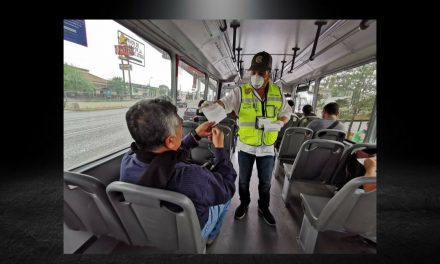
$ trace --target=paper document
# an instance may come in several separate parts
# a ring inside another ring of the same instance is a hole
[[[208,121],[215,121],[216,124],[220,123],[223,119],[227,117],[225,110],[223,107],[216,103],[213,104],[202,108],[204,109],[202,110]]]
[[[267,123],[265,124],[264,125],[264,131],[280,131],[281,127],[279,124],[275,123]]]

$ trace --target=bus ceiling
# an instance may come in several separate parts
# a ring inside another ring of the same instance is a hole
[[[266,51],[272,55],[272,77],[274,82],[281,78],[284,85],[292,87],[300,83],[337,71],[374,60],[376,56],[376,20],[116,20],[152,43],[170,52],[178,54],[188,63],[225,82],[243,83],[249,79],[247,70],[250,66],[253,55],[261,51]]]

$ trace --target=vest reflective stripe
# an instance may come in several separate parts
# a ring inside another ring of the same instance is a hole
[[[257,123],[253,122],[239,122],[239,126],[250,126],[255,127],[255,124]]]
[[[270,101],[278,101],[282,102],[282,97],[268,97],[267,99]]]
[[[248,145],[256,146],[267,145],[273,145],[277,139],[278,133],[277,131],[264,132],[263,128],[258,130],[255,126],[257,116],[263,116],[262,108],[262,104],[253,93],[252,88],[248,82],[241,87],[241,101],[238,119],[239,119],[239,133],[240,141]],[[269,84],[269,88],[265,105],[266,111],[266,118],[273,121],[278,120],[278,116],[281,111],[282,103],[282,98],[281,89],[274,84]]]

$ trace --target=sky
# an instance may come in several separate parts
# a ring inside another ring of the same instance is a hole
[[[68,41],[64,40],[64,63],[89,70],[90,73],[102,78],[109,80],[114,77],[122,77],[122,70],[118,69],[121,61],[115,53],[114,46],[118,44],[117,32],[119,30],[145,45],[145,67],[133,63],[131,74],[131,82],[135,83],[154,86],[165,85],[171,88],[171,61],[166,59],[162,58],[162,54],[136,34],[117,23],[112,20],[85,20],[86,33],[88,46],[87,47]],[[191,75],[184,71],[179,71],[179,82],[178,87],[185,91],[190,91],[193,83],[193,79]],[[125,79],[128,84],[128,72],[125,70]]]

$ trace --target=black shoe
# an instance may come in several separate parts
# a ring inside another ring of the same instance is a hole
[[[237,208],[235,212],[235,219],[240,219],[244,218],[247,212],[248,208],[248,206],[243,206],[241,203]]]
[[[266,223],[271,226],[275,226],[276,224],[276,222],[273,216],[267,207],[263,209],[259,208],[258,211],[259,215],[262,216]]]

